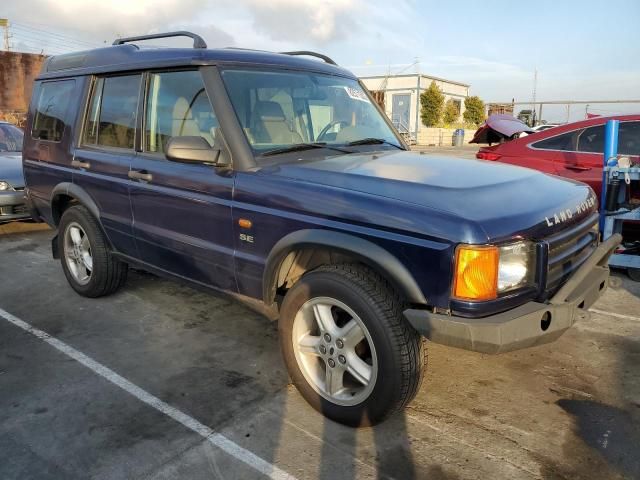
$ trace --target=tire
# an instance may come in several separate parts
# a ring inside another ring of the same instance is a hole
[[[77,293],[83,296],[93,298],[108,295],[116,291],[125,283],[128,269],[127,264],[116,259],[109,250],[107,241],[97,221],[85,207],[76,205],[69,208],[63,213],[58,230],[58,249],[63,270],[68,282]],[[80,235],[81,242],[73,242]]]
[[[404,303],[385,280],[370,269],[354,264],[325,265],[305,274],[287,293],[282,304],[279,325],[280,341],[284,359],[294,384],[309,404],[330,419],[351,426],[369,426],[377,424],[404,407],[414,398],[420,387],[426,367],[426,350],[423,339],[406,321],[402,314]],[[330,342],[324,335],[330,333]],[[352,346],[362,336],[359,344]]]
[[[628,276],[634,281],[639,282],[640,282],[640,268],[628,268],[627,271]]]

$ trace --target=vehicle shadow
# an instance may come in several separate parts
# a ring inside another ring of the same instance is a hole
[[[417,479],[415,466],[407,431],[406,418],[404,412],[399,412],[376,427],[368,427],[371,432],[375,449],[373,461],[375,470],[378,478],[391,478],[411,480]],[[318,478],[322,480],[342,479],[347,480],[359,478],[358,466],[360,455],[358,449],[358,438],[362,436],[362,430],[343,426],[325,418],[323,426],[323,441],[321,459],[331,458],[334,449],[338,447],[352,461],[346,465],[336,465],[331,462],[321,460]]]

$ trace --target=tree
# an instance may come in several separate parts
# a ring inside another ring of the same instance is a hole
[[[437,86],[433,80],[431,84],[420,96],[421,106],[421,118],[424,125],[428,127],[434,127],[440,120],[444,104],[444,95],[438,86]]]
[[[485,117],[485,106],[483,101],[477,96],[466,97],[465,102],[465,110],[463,114],[463,117],[466,122],[474,124],[477,126],[484,121]]]
[[[443,117],[443,121],[447,126],[458,121],[460,113],[459,108],[459,103],[451,98],[446,101],[444,108]]]

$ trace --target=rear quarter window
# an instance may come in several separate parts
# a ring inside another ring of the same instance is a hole
[[[32,137],[36,139],[55,142],[60,142],[62,138],[65,128],[68,122],[69,107],[75,87],[75,80],[63,80],[42,83],[40,87],[32,130]]]
[[[540,141],[531,144],[532,147],[536,149],[548,150],[563,151],[575,151],[574,145],[575,131],[562,134],[555,136],[550,137]]]

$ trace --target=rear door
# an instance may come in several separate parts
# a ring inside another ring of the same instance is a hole
[[[130,195],[133,212],[133,226],[140,258],[147,263],[171,273],[205,284],[229,290],[236,290],[234,271],[231,205],[234,176],[232,169],[203,164],[177,163],[166,159],[164,152],[167,139],[178,136],[202,136],[213,146],[218,147],[222,142],[220,130],[199,70],[150,72],[147,77],[141,150],[132,163],[130,176],[137,177],[130,181]]]
[[[75,168],[73,181],[89,194],[98,207],[103,228],[113,247],[118,251],[129,256],[136,256],[136,246],[132,236],[132,217],[129,196],[129,183],[128,174],[135,152],[137,106],[141,92],[141,73],[128,75],[97,77],[93,79],[83,128],[79,145],[75,150],[72,164]]]

